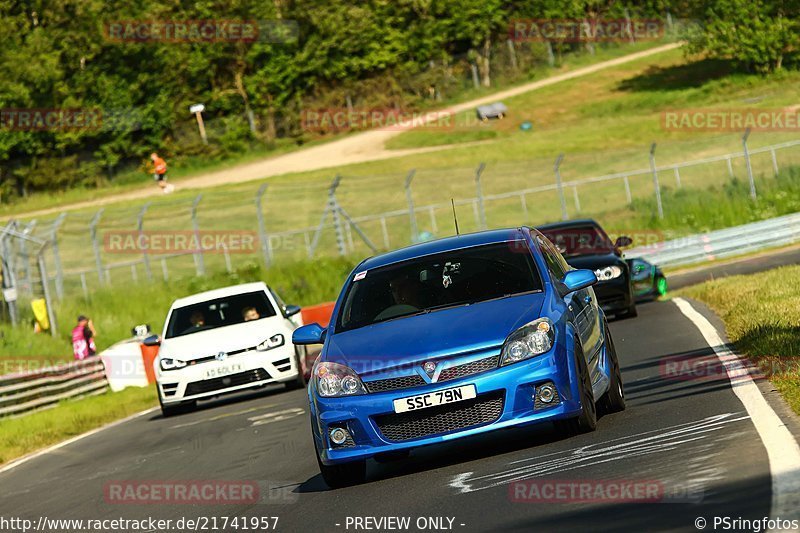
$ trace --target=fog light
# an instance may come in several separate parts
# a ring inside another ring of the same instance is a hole
[[[331,442],[337,445],[342,445],[347,440],[348,434],[346,430],[339,427],[337,427],[330,430],[330,436]]]
[[[554,400],[556,394],[554,387],[550,384],[546,384],[539,387],[537,392],[538,398],[541,402],[549,404]]]

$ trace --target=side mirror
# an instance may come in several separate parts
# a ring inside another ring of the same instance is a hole
[[[295,330],[292,336],[292,342],[297,345],[306,345],[319,344],[323,343],[327,329],[323,328],[317,323],[313,323],[301,327]]]
[[[630,246],[633,242],[633,241],[630,237],[626,236],[621,236],[616,239],[615,243],[615,247],[620,248]]]
[[[145,346],[159,346],[161,345],[161,341],[159,337],[159,336],[154,334],[149,336],[145,338],[142,342]]]
[[[300,306],[294,305],[286,305],[284,312],[285,317],[287,318],[295,315],[301,312],[302,308]]]
[[[566,296],[568,294],[590,286],[597,282],[597,277],[593,271],[585,269],[579,269],[567,272],[561,280],[562,290],[562,296]]]

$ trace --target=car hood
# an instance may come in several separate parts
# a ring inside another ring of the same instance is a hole
[[[173,358],[185,361],[189,361],[206,357],[222,352],[228,353],[252,348],[277,333],[287,334],[281,324],[281,320],[278,316],[197,332],[182,336],[164,339],[159,350],[159,356]],[[284,342],[291,342],[291,338],[286,338]]]
[[[516,329],[539,317],[545,295],[541,292],[516,296],[431,312],[426,314],[398,319],[332,335],[328,340],[323,360],[348,365],[360,375],[367,375],[432,359],[441,358],[500,347],[508,335]]]
[[[614,253],[609,253],[605,254],[591,254],[571,256],[565,258],[569,265],[577,269],[585,269],[594,270],[613,265],[617,265],[619,266],[626,265],[625,261]]]

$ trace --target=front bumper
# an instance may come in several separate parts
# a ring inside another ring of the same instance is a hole
[[[615,279],[604,281],[598,281],[593,287],[598,303],[604,312],[608,314],[613,314],[617,312],[623,312],[628,310],[634,302],[630,282],[627,276],[623,275]]]
[[[156,361],[156,376],[162,403],[169,404],[211,397],[217,395],[278,382],[286,382],[296,379],[298,372],[293,344],[287,344],[265,352],[252,350],[226,358],[222,361],[212,361],[189,365],[180,369],[165,371],[160,369]]]
[[[312,430],[322,463],[328,465],[368,458],[380,454],[420,447],[509,427],[514,427],[576,416],[580,411],[577,381],[571,377],[577,374],[572,357],[568,357],[566,348],[560,342],[550,352],[532,359],[442,383],[436,383],[386,392],[373,393],[343,398],[322,398],[310,387]],[[450,431],[441,431],[397,440],[397,422],[405,417],[419,428],[418,419],[425,425],[426,412],[431,414],[430,420],[446,412],[453,413],[458,411],[458,416],[475,416],[476,410],[484,415],[497,408],[497,416],[492,421],[476,419],[479,423]],[[475,385],[477,394],[476,400],[458,402],[438,407],[417,410],[401,415],[394,415],[393,400],[457,387],[469,384]],[[534,406],[535,387],[551,381],[557,389],[559,402],[551,407]],[[344,427],[352,437],[342,446],[334,446],[328,437],[331,427]]]

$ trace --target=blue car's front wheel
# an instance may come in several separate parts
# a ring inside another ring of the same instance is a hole
[[[564,420],[556,420],[555,425],[558,432],[568,436],[594,431],[597,425],[597,409],[593,393],[591,379],[585,358],[578,339],[575,339],[574,348],[575,363],[579,381],[578,385],[580,397],[581,409],[580,414],[576,417]]]
[[[613,341],[607,323],[604,323],[605,335],[605,348],[608,360],[610,377],[609,389],[602,398],[600,403],[604,413],[611,413],[625,410],[626,406],[626,401],[624,396],[622,379],[618,359]]]
[[[326,484],[331,488],[339,488],[363,483],[366,477],[366,460],[358,460],[341,464],[329,465],[324,465],[320,458],[320,453],[317,447],[316,440],[312,433],[312,438],[315,444],[316,457],[321,474]]]

